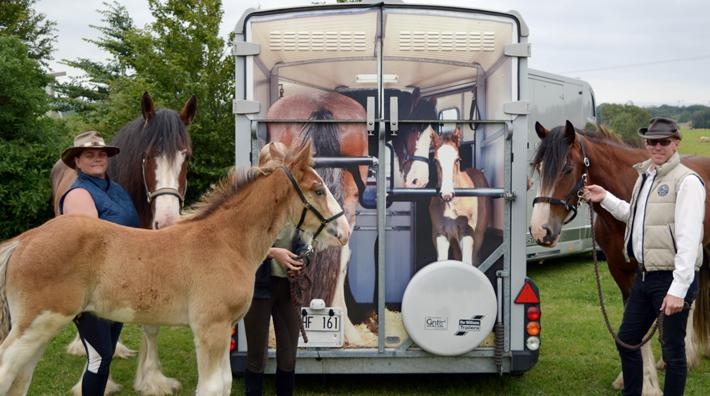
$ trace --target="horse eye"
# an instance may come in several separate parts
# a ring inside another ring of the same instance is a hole
[[[317,196],[321,196],[325,195],[325,188],[321,188],[323,187],[319,188],[314,191]]]

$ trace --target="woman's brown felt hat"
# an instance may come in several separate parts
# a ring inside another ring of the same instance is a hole
[[[121,152],[118,147],[106,145],[103,139],[97,131],[88,131],[80,134],[75,137],[73,146],[70,147],[64,150],[61,156],[62,161],[73,170],[76,166],[74,158],[80,155],[83,150],[88,149],[103,149],[107,154],[109,158]]]

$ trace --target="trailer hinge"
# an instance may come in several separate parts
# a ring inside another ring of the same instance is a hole
[[[502,278],[506,278],[510,277],[510,272],[507,270],[500,270],[496,271],[496,277]]]
[[[247,100],[233,100],[233,114],[254,114],[260,112],[260,102]]]
[[[248,42],[236,42],[232,47],[232,56],[251,56],[260,54],[260,48],[261,48],[260,44]]]
[[[515,193],[511,191],[506,191],[508,192],[504,192],[501,197],[506,201],[512,201],[516,200],[516,195]]]
[[[515,43],[513,44],[509,44],[504,47],[504,55],[512,57],[527,58],[531,56],[531,47],[529,43]]]
[[[513,102],[503,103],[503,109],[504,113],[514,115],[526,115],[530,114],[530,103],[526,101],[517,101]]]

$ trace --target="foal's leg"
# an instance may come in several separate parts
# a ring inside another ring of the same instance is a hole
[[[466,235],[461,239],[460,243],[462,254],[462,261],[464,264],[473,265],[473,254],[474,240],[472,236]]]
[[[143,331],[144,335],[142,344],[139,350],[137,371],[134,383],[134,389],[138,392],[147,395],[167,395],[175,393],[181,389],[181,385],[179,381],[173,378],[166,377],[161,371],[161,364],[159,359],[158,350],[157,338],[159,331],[159,326],[143,325]]]
[[[231,392],[232,378],[230,374],[226,379],[224,375],[225,370],[230,370],[229,366],[223,367],[230,361],[228,360],[231,329],[230,323],[222,322],[213,322],[215,323],[197,324],[191,325],[194,336],[197,357],[198,377],[198,381],[196,393],[201,396],[229,396]]]
[[[437,261],[444,261],[449,259],[448,255],[450,246],[450,242],[446,236],[442,235],[438,235],[436,238]]]
[[[6,395],[25,394],[30,382],[33,370],[36,364],[50,340],[65,326],[72,321],[73,316],[67,316],[56,313],[44,312],[36,317],[27,328],[13,327],[0,346],[0,395]],[[15,320],[21,322],[21,317]]]

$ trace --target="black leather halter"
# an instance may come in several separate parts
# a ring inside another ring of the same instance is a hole
[[[307,212],[310,211],[318,218],[321,224],[320,226],[313,236],[314,241],[320,233],[325,227],[329,223],[335,220],[344,214],[343,210],[329,218],[325,218],[316,208],[309,203],[298,183],[289,169],[285,165],[281,165],[284,172],[288,177],[299,196],[304,206],[299,222],[296,228],[300,231],[304,232],[301,227],[305,219]]]
[[[552,197],[535,197],[533,201],[533,206],[537,203],[548,203],[552,205],[561,205],[566,209],[568,213],[573,213],[562,224],[567,224],[573,220],[577,215],[577,211],[584,188],[588,181],[588,174],[590,162],[584,147],[582,135],[577,135],[582,153],[585,169],[580,178],[564,199],[560,199]],[[576,199],[574,203],[572,201]]]

